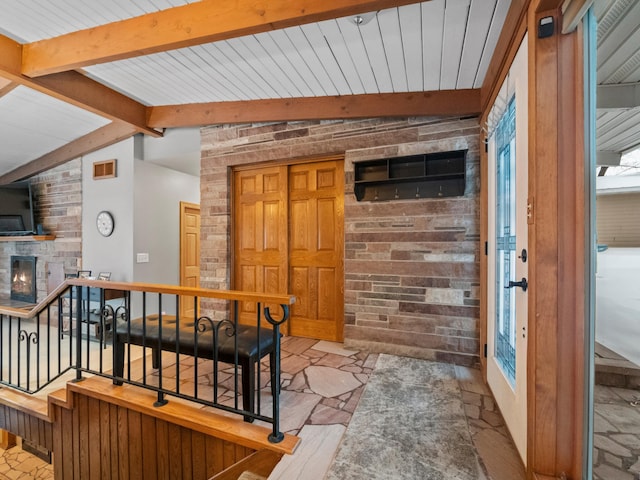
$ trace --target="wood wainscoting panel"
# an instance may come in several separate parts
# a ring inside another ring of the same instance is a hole
[[[47,414],[47,405],[44,401],[8,388],[3,388],[0,394],[0,430],[6,430],[2,437],[7,443],[7,448],[11,446],[13,436],[18,436],[35,446],[51,451],[54,445],[51,421]]]
[[[76,384],[68,384],[66,398],[49,396],[49,408],[54,420],[52,435],[55,477],[70,480],[89,478],[134,479],[209,479],[253,454],[257,450],[268,448],[279,454],[292,453],[299,439],[288,434],[280,444],[270,444],[267,438],[270,430],[264,427],[248,424],[239,419],[225,417],[172,399],[162,408],[153,407],[155,394],[129,385],[114,386],[106,379],[93,377]]]
[[[17,436],[37,446],[45,449],[51,451],[53,446],[52,431],[50,422],[29,414],[4,405],[0,405],[0,429],[8,431],[3,435],[7,435],[7,445],[10,446],[11,435]]]
[[[54,467],[56,478],[72,479],[89,478],[134,479],[208,479],[251,454],[254,450],[170,423],[164,420],[103,401],[77,394],[72,411],[55,404],[54,415],[63,421],[56,422],[54,428],[56,443]]]

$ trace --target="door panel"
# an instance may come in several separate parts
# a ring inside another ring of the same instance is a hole
[[[288,323],[289,334],[336,341],[342,339],[344,302],[343,283],[344,272],[343,161],[326,161],[288,166],[259,168],[235,171],[234,222],[235,247],[234,288],[247,290],[294,294],[297,298]],[[247,306],[242,308],[241,319],[247,323],[255,323],[255,311]]]
[[[239,217],[239,221],[243,227],[240,236],[238,237],[240,242],[240,247],[243,252],[256,251],[257,247],[256,242],[256,222],[257,224],[256,216],[256,204],[247,204],[249,205],[242,204],[239,209],[240,213]]]
[[[335,303],[339,301],[336,297],[336,290],[334,286],[337,279],[337,273],[335,268],[318,268],[318,275],[318,318],[322,320],[331,320],[335,313],[334,309]]]
[[[296,296],[295,311],[296,315],[300,316],[303,318],[307,318],[311,315],[310,304],[310,298],[304,294],[309,288],[309,284],[310,280],[309,275],[309,268],[305,267],[291,267],[291,292]]]
[[[200,284],[200,205],[182,202],[180,204],[180,285],[188,287],[198,288]],[[185,297],[180,299],[180,313],[181,317],[193,318],[196,314],[194,302],[192,297]]]
[[[293,335],[338,341],[342,339],[343,312],[344,306],[343,295],[343,245],[344,239],[343,198],[343,163],[335,161],[290,166],[290,185],[289,200],[291,207],[291,221],[289,263],[291,275],[295,279],[292,285],[292,293],[305,302],[293,305],[290,332]]]
[[[336,198],[325,198],[318,200],[318,224],[322,226],[318,232],[318,248],[320,251],[333,252],[336,247],[337,234],[336,230],[335,219],[336,212],[340,210],[336,204]]]
[[[235,242],[234,255],[234,289],[241,290],[274,293],[286,293],[288,280],[287,275],[287,218],[286,213],[287,171],[286,167],[270,167],[257,169],[236,171],[234,175],[234,236]],[[255,324],[256,320],[255,305],[247,303],[240,306],[240,323]],[[274,310],[279,312],[279,306],[267,305]]]

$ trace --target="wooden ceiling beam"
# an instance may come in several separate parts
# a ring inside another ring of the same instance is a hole
[[[49,75],[31,80],[33,88],[54,97],[114,121],[123,122],[133,127],[139,132],[155,137],[161,137],[162,133],[149,127],[146,123],[146,106],[75,71],[70,71]]]
[[[22,85],[74,105],[111,120],[125,123],[133,127],[139,132],[158,137],[163,134],[146,126],[146,107],[140,103],[85,76],[75,71],[55,74],[33,79],[20,73],[22,45],[0,34],[0,76],[17,85]]]
[[[0,176],[0,185],[27,178],[47,170],[54,168],[71,160],[108,146],[128,138],[137,133],[137,130],[129,125],[118,122],[112,122],[71,142],[28,163],[17,168],[10,172]]]
[[[357,118],[453,115],[468,116],[480,114],[480,89],[475,89],[463,90],[435,91],[424,92],[318,97],[222,102],[149,107],[148,125],[155,128],[183,127],[233,123],[298,121],[303,120],[348,119]]]
[[[231,1],[203,0],[202,1],[99,26],[24,45],[22,60],[22,74],[33,77],[81,68],[86,66],[206,43],[340,17],[389,8],[418,2],[414,0],[238,0]]]
[[[0,77],[0,98],[1,98],[13,90],[18,86],[17,84],[9,80],[2,77]]]

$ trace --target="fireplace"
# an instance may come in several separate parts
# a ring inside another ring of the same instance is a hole
[[[32,303],[37,303],[36,277],[36,262],[37,258],[34,256],[11,256],[11,286],[10,299]]]

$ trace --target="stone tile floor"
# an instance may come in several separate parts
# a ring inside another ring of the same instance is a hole
[[[596,385],[594,391],[594,457],[593,476],[594,480],[636,480],[640,478],[640,391],[635,389],[627,389],[600,385]]]
[[[450,364],[393,355],[381,354],[340,444],[326,478],[328,480],[401,480],[485,480],[486,476],[480,466],[479,458],[471,437],[454,365]]]
[[[329,466],[377,360],[379,355],[345,349],[341,344],[294,337],[284,337],[282,344],[281,430],[298,435],[304,440],[296,454],[283,461],[272,474],[271,479],[322,479]],[[487,478],[491,480],[514,480],[525,479],[524,470],[491,395],[482,380],[479,370],[456,366],[455,370],[470,432]],[[45,479],[54,478],[51,466],[16,447],[4,451],[0,449],[0,479]]]
[[[501,415],[497,408],[492,395],[482,378],[480,370],[459,366],[455,368],[471,436],[486,473],[488,480],[526,480],[523,464],[515,447]]]
[[[22,450],[20,446],[16,446],[6,450],[0,449],[0,480],[20,480],[43,479],[53,479],[53,467],[35,456]]]

